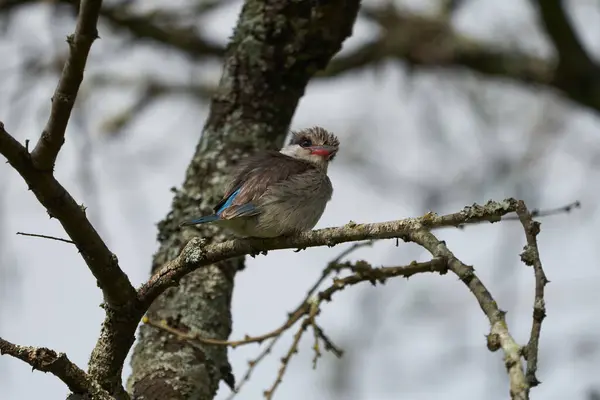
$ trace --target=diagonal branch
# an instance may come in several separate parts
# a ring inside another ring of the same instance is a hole
[[[4,354],[8,354],[29,364],[32,368],[44,372],[50,372],[64,382],[73,393],[88,395],[95,400],[112,400],[113,398],[82,370],[72,362],[68,358],[65,353],[57,353],[50,349],[16,345],[5,340],[0,337],[0,355]]]
[[[528,210],[524,202],[519,201],[517,209],[517,213],[520,219],[524,229],[527,243],[521,256],[522,261],[527,265],[533,267],[535,276],[535,292],[533,310],[533,317],[530,338],[524,352],[527,363],[526,377],[530,387],[536,386],[540,383],[536,376],[539,347],[539,340],[542,323],[546,315],[544,295],[545,286],[549,282],[543,270],[540,257],[536,238],[540,231],[540,223],[533,220],[532,215]]]
[[[563,0],[532,0],[537,7],[542,24],[558,54],[558,64],[555,69],[552,85],[565,93],[573,100],[596,110],[600,110],[600,66],[586,50],[566,12]]]
[[[560,64],[558,68],[570,69],[574,72],[584,70],[593,70],[594,62],[584,47],[576,32],[575,28],[570,20],[565,9],[563,0],[532,0],[538,9],[541,20],[547,34],[554,45],[557,51]]]
[[[75,33],[66,38],[70,48],[69,56],[66,61],[57,87],[52,98],[52,104],[51,113],[40,139],[37,143],[31,155],[34,164],[37,169],[48,171],[53,169],[58,154],[64,142],[65,132],[84,73],[85,66],[92,43],[99,36],[96,27],[102,2],[101,0],[81,0]]]
[[[101,16],[111,24],[117,28],[128,31],[131,34],[136,37],[153,41],[173,48],[177,48],[193,58],[221,57],[225,54],[225,49],[219,45],[211,43],[199,35],[191,28],[182,28],[170,25],[162,26],[158,24],[148,15],[135,15],[129,12],[123,7],[116,6],[114,7],[104,7],[101,11]]]
[[[435,257],[445,258],[448,262],[448,268],[457,275],[475,296],[481,308],[489,320],[491,327],[490,335],[498,345],[493,347],[487,346],[492,350],[503,349],[505,365],[510,381],[510,394],[512,400],[528,400],[530,387],[526,379],[521,362],[522,349],[511,336],[505,318],[505,312],[500,309],[490,293],[474,272],[473,267],[466,265],[454,256],[452,252],[446,247],[445,243],[439,240],[429,231],[424,229],[409,232],[408,239],[424,247]]]
[[[73,198],[51,173],[39,170],[33,163],[32,158],[27,149],[6,132],[3,125],[0,121],[0,152],[23,178],[38,200],[46,209],[51,217],[58,219],[65,230],[78,249],[89,268],[98,281],[98,285],[102,290],[106,301],[110,306],[119,307],[135,301],[135,291],[127,276],[119,267],[117,257],[108,248],[87,218],[85,212],[85,208],[77,203]]]
[[[189,241],[178,257],[167,263],[154,274],[147,283],[138,289],[138,299],[146,308],[152,303],[154,299],[168,288],[176,285],[183,276],[203,266],[248,254],[264,254],[270,250],[290,248],[303,248],[319,246],[333,246],[340,243],[376,239],[402,238],[414,231],[424,226],[431,228],[437,227],[458,226],[468,223],[486,221],[495,222],[500,220],[503,215],[516,211],[517,201],[513,199],[507,199],[501,202],[489,202],[483,206],[477,205],[466,207],[460,212],[441,216],[431,213],[418,218],[410,218],[402,220],[370,224],[362,224],[350,223],[343,227],[329,228],[302,233],[296,236],[267,239],[240,239],[207,245],[201,238],[195,238]]]
[[[445,261],[437,258],[426,262],[415,262],[402,266],[374,268],[370,266],[364,265],[356,272],[346,277],[335,279],[333,284],[316,294],[316,300],[319,304],[324,301],[329,302],[334,294],[361,282],[382,283],[388,279],[401,276],[408,278],[419,273],[434,272],[445,273],[447,269]],[[145,317],[142,322],[175,335],[181,340],[211,345],[236,347],[254,343],[261,343],[266,340],[279,336],[295,325],[300,319],[311,314],[311,308],[315,303],[315,299],[307,298],[293,311],[289,315],[287,320],[279,327],[264,334],[256,336],[246,336],[242,339],[232,340],[223,340],[207,338],[197,334],[186,332],[171,326],[165,321],[155,321]]]

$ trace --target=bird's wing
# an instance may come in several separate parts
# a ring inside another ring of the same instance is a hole
[[[264,194],[268,187],[289,178],[294,175],[301,174],[315,167],[308,163],[285,155],[278,152],[267,152],[250,157],[242,161],[234,174],[234,178],[228,186],[224,197],[214,208],[216,214],[225,220],[237,217],[255,215],[259,212],[252,203]]]

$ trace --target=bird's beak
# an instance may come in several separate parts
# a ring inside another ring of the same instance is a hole
[[[309,147],[311,154],[312,154],[328,158],[335,153],[336,153],[337,149],[336,147],[332,146],[323,145],[321,146],[313,146]]]

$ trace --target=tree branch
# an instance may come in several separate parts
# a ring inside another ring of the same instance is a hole
[[[537,6],[542,24],[550,40],[558,53],[558,64],[555,70],[552,85],[564,92],[568,97],[577,102],[599,111],[600,107],[600,66],[586,50],[569,18],[565,9],[563,0],[531,0]]]
[[[378,39],[365,44],[349,54],[335,58],[320,76],[330,77],[339,75],[372,65],[387,60],[399,60],[407,63],[410,68],[417,67],[421,69],[440,68],[463,68],[492,78],[505,78],[521,83],[548,87],[557,90],[569,100],[600,113],[600,68],[587,57],[581,46],[576,46],[581,50],[575,50],[576,59],[568,60],[570,69],[565,69],[566,64],[529,55],[516,49],[504,50],[495,45],[472,39],[456,32],[452,27],[446,15],[423,17],[400,11],[393,6],[378,8],[363,8],[363,15],[380,26],[383,31]],[[560,46],[568,47],[576,37],[570,34],[568,29],[553,32],[561,42]],[[556,8],[557,0],[538,0],[546,8]],[[583,62],[582,67],[570,68],[575,66],[579,57]]]
[[[408,266],[373,268],[366,263],[329,265],[324,271],[349,267],[355,274],[335,280],[333,285],[319,292],[315,299],[307,298],[291,313],[283,325],[263,335],[246,337],[238,340],[222,340],[218,338],[208,338],[193,331],[169,326],[166,321],[158,322],[146,319],[148,324],[180,339],[198,345],[229,346],[233,347],[277,338],[304,318],[296,337],[298,341],[307,326],[314,323],[314,309],[323,301],[329,301],[332,295],[350,285],[365,281],[383,282],[388,278],[398,276],[410,276],[416,273],[437,271],[443,274],[448,269],[455,273],[474,295],[490,323],[490,333],[488,337],[488,348],[492,351],[503,349],[505,364],[510,381],[510,392],[512,400],[525,400],[529,398],[530,388],[540,383],[536,377],[538,347],[542,321],[545,315],[544,298],[544,286],[548,282],[543,271],[537,248],[536,236],[539,232],[539,223],[532,221],[532,215],[521,200],[507,199],[501,202],[489,202],[483,206],[474,204],[457,213],[439,216],[430,212],[423,217],[380,223],[359,225],[352,223],[342,227],[324,229],[303,233],[296,236],[270,239],[238,239],[216,244],[207,244],[204,240],[195,238],[190,241],[178,257],[161,268],[138,292],[141,305],[147,305],[161,292],[173,285],[184,275],[200,267],[245,254],[265,254],[269,250],[287,248],[302,248],[325,245],[332,246],[342,242],[370,239],[400,238],[420,244],[436,258],[432,261],[424,263],[412,263]],[[525,230],[528,243],[521,257],[526,264],[534,267],[536,282],[533,321],[529,343],[524,347],[519,346],[510,333],[505,318],[505,312],[500,309],[491,294],[475,274],[474,269],[457,259],[449,249],[431,233],[431,229],[486,221],[495,222],[510,212],[517,212]],[[521,361],[522,355],[528,361],[526,374]]]
[[[582,71],[588,71],[592,70],[594,66],[594,62],[584,47],[576,32],[569,18],[565,9],[563,0],[532,0],[532,3],[538,8],[541,21],[546,32],[555,47],[558,54],[559,62],[559,69],[569,69],[573,72]]]
[[[135,300],[135,291],[127,276],[119,267],[117,258],[108,248],[87,218],[84,207],[76,203],[73,198],[51,173],[37,169],[27,149],[7,133],[2,122],[0,122],[0,152],[23,178],[38,200],[46,209],[51,218],[57,218],[78,249],[89,268],[98,281],[98,284],[102,290],[106,301],[110,306],[120,307]]]
[[[106,304],[107,323],[103,325],[99,343],[92,355],[93,361],[109,364],[114,368],[110,377],[105,377],[96,369],[90,368],[88,373],[112,394],[124,395],[120,373],[125,358],[134,340],[135,329],[143,313],[138,308],[135,288],[131,284],[127,276],[119,266],[117,257],[110,251],[86,216],[84,207],[76,203],[74,199],[55,178],[51,171],[43,171],[36,168],[27,149],[5,131],[4,126],[0,121],[0,154],[4,155],[10,164],[23,178],[38,200],[46,209],[51,218],[57,218],[79,251],[102,291]]]
[[[422,217],[371,224],[362,224],[350,223],[345,226],[336,228],[329,228],[302,233],[296,236],[267,239],[240,239],[214,244],[208,244],[200,238],[194,238],[185,247],[179,256],[162,267],[138,291],[138,298],[142,305],[149,306],[155,298],[168,288],[174,286],[185,275],[203,266],[248,254],[265,254],[270,250],[289,248],[302,248],[321,246],[333,246],[340,243],[364,240],[400,238],[422,227],[433,228],[462,225],[468,223],[484,221],[496,222],[500,220],[503,215],[516,211],[517,202],[513,199],[507,199],[501,202],[489,202],[483,206],[477,205],[470,206],[457,213],[440,216],[433,213],[429,213]]]
[[[337,76],[363,68],[388,60],[404,61],[412,68],[428,69],[433,68],[464,68],[494,78],[507,78],[521,83],[548,86],[554,86],[554,67],[552,62],[523,53],[517,50],[508,51],[499,49],[489,44],[473,40],[456,33],[445,19],[434,19],[398,14],[393,21],[380,22],[390,25],[380,37],[361,46],[353,52],[334,59],[327,69],[319,76],[328,77]]]
[[[104,7],[101,11],[101,16],[114,26],[120,29],[124,29],[134,36],[143,39],[151,40],[169,47],[175,48],[196,59],[210,57],[222,57],[226,51],[222,46],[209,42],[203,38],[191,28],[181,28],[171,24],[162,26],[156,23],[150,15],[134,15],[123,6],[114,6],[112,7]]]
[[[358,272],[342,278],[335,279],[333,284],[316,295],[317,302],[330,301],[333,295],[349,286],[355,285],[362,282],[383,283],[388,279],[400,276],[407,278],[419,273],[430,272],[437,272],[444,273],[447,269],[445,263],[440,259],[436,259],[426,262],[414,262],[405,266],[374,268],[363,262],[360,268],[355,268]],[[232,340],[222,340],[203,337],[198,334],[186,332],[168,325],[167,321],[154,321],[145,317],[144,323],[176,336],[181,340],[219,346],[228,346],[234,348],[244,345],[262,342],[280,335],[296,324],[301,318],[309,315],[313,302],[313,298],[307,298],[293,311],[289,313],[289,317],[284,324],[273,330],[259,336],[246,336],[242,339]]]
[[[475,275],[473,267],[464,264],[447,248],[444,242],[440,241],[429,231],[424,229],[409,232],[407,239],[424,247],[435,257],[445,258],[448,262],[448,268],[457,275],[475,296],[481,308],[489,320],[491,327],[490,335],[493,339],[488,338],[488,342],[497,342],[498,346],[488,346],[493,352],[501,347],[504,352],[504,359],[510,382],[510,394],[512,400],[529,400],[529,386],[522,367],[521,360],[522,348],[515,341],[509,332],[505,317],[505,312],[499,309],[495,300],[479,278]]]
[[[342,351],[338,349],[317,325],[314,318],[320,311],[321,303],[331,301],[333,295],[347,288],[362,282],[370,282],[371,284],[382,283],[391,278],[402,276],[407,278],[419,273],[432,272],[447,273],[447,266],[445,261],[439,257],[427,262],[413,262],[406,266],[374,268],[362,260],[354,265],[350,264],[336,265],[337,269],[347,268],[353,271],[351,275],[335,279],[331,285],[318,293],[315,297],[309,296],[293,311],[288,314],[288,318],[283,325],[267,333],[257,336],[248,336],[238,340],[222,340],[202,337],[201,335],[184,331],[169,325],[167,321],[154,321],[144,317],[144,322],[151,326],[173,335],[178,339],[193,345],[203,344],[219,346],[229,346],[233,348],[254,343],[259,344],[268,339],[276,339],[293,327],[299,321],[304,318],[294,337],[294,342],[283,359],[280,370],[274,383],[270,389],[265,392],[265,398],[271,398],[276,388],[281,382],[290,360],[307,326],[311,325],[314,331],[315,339],[315,357],[312,364],[315,365],[320,353],[318,346],[318,340],[324,340],[327,349],[331,349],[337,356],[341,358]],[[331,270],[334,265],[330,264],[324,271]],[[242,382],[246,381],[250,371],[245,376]],[[239,391],[240,385],[238,385],[234,393]],[[273,341],[267,348],[272,348]],[[259,356],[259,360],[265,356]]]
[[[533,212],[529,212],[524,202],[519,201],[517,209],[517,213],[524,228],[527,244],[521,254],[521,260],[527,265],[533,267],[535,276],[535,292],[533,308],[533,317],[530,338],[528,343],[524,350],[524,355],[527,362],[526,378],[530,387],[535,387],[540,383],[536,376],[539,347],[539,339],[541,331],[541,325],[546,315],[544,295],[545,286],[549,282],[542,267],[536,238],[540,231],[540,223],[533,220]]]
[[[27,363],[34,369],[44,372],[50,372],[64,382],[73,393],[80,394],[86,394],[95,400],[113,400],[113,397],[103,389],[81,369],[67,358],[65,353],[57,353],[50,349],[16,345],[5,340],[0,337],[0,355],[6,354],[10,355]]]
[[[80,85],[83,79],[85,65],[93,41],[99,37],[96,26],[102,2],[101,0],[81,0],[75,33],[67,38],[70,49],[69,55],[65,64],[57,87],[52,98],[51,114],[39,140],[36,145],[31,155],[34,166],[39,170],[49,171],[53,169],[57,156],[64,142],[65,132],[76,98]]]

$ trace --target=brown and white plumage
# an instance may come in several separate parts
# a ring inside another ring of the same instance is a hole
[[[216,222],[243,237],[273,237],[301,232],[312,229],[316,225],[332,195],[333,189],[327,174],[328,163],[333,159],[339,147],[339,142],[336,136],[322,128],[316,127],[292,133],[292,137],[288,145],[279,152],[267,151],[247,158],[241,161],[227,187],[223,198],[214,208],[215,214],[186,222],[181,225],[190,225],[209,222]]]

